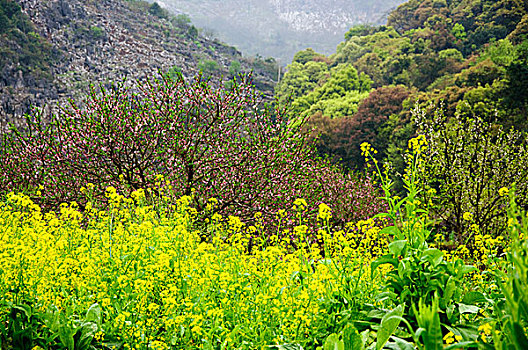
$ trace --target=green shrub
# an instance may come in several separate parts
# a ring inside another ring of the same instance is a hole
[[[477,116],[468,116],[458,112],[453,118],[447,118],[440,108],[436,110],[434,117],[428,116],[422,109],[413,110],[416,126],[424,134],[430,146],[426,152],[425,167],[420,180],[423,186],[422,201],[427,202],[431,201],[434,206],[434,214],[448,233],[453,231],[458,242],[468,243],[472,237],[463,235],[471,224],[476,224],[483,234],[491,233],[496,235],[505,229],[507,201],[504,193],[513,183],[517,183],[517,193],[519,202],[526,205],[528,196],[528,154],[524,135],[514,130],[506,131],[500,126],[488,122]],[[474,220],[464,220],[464,213],[469,213]]]
[[[148,11],[153,15],[158,17],[160,18],[164,18],[164,19],[168,18],[168,12],[164,9],[156,2],[155,2],[151,4]]]
[[[219,71],[220,68],[218,63],[216,61],[212,60],[201,60],[198,64],[197,68],[202,72],[204,76],[208,77]]]
[[[239,61],[235,60],[231,62],[229,69],[229,73],[231,76],[235,76],[240,73],[241,69],[241,65]]]

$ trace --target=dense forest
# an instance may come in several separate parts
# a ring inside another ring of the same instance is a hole
[[[477,115],[491,122],[521,130],[527,129],[528,83],[528,4],[523,1],[457,1],[433,0],[427,1],[410,1],[400,6],[390,14],[387,25],[374,27],[361,25],[351,28],[345,35],[345,41],[339,44],[335,53],[327,57],[308,49],[297,53],[276,90],[281,103],[291,99],[295,117],[310,117],[310,123],[322,127],[318,146],[322,152],[339,159],[349,168],[362,168],[362,158],[359,153],[359,145],[366,140],[372,142],[384,156],[394,157],[393,153],[416,132],[410,116],[410,110],[416,102],[426,108],[442,106],[447,116],[453,116],[456,112],[468,115]]]

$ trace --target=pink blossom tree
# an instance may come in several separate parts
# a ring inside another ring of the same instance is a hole
[[[24,130],[14,129],[4,136],[0,156],[3,190],[32,189],[42,186],[46,205],[76,200],[82,207],[84,198],[79,189],[89,183],[93,183],[101,196],[107,186],[113,186],[122,192],[156,187],[156,175],[162,175],[172,188],[175,197],[192,193],[197,211],[205,212],[207,200],[214,197],[219,201],[214,211],[249,219],[258,211],[271,220],[279,209],[290,207],[296,198],[303,198],[314,207],[323,201],[334,208],[336,222],[343,222],[371,216],[382,210],[376,187],[366,178],[343,174],[335,167],[317,157],[316,151],[298,125],[294,130],[288,123],[286,110],[262,105],[259,95],[251,83],[250,77],[240,77],[229,90],[214,88],[200,76],[190,83],[179,76],[175,80],[165,75],[132,88],[125,87],[124,83],[116,84],[109,89],[92,90],[82,108],[73,102],[47,125],[41,124],[38,112],[28,118],[28,127]]]

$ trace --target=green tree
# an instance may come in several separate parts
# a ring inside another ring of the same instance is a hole
[[[436,216],[441,222],[447,232],[455,232],[457,242],[466,243],[471,242],[471,231],[467,228],[474,222],[483,234],[499,234],[506,226],[506,207],[507,199],[502,188],[509,188],[516,184],[516,193],[521,204],[526,206],[528,197],[528,153],[524,135],[513,130],[505,131],[498,125],[487,122],[480,117],[458,113],[451,118],[446,117],[441,109],[437,109],[434,116],[427,116],[423,110],[417,109],[413,114],[420,134],[424,134],[428,144],[424,171],[421,174],[424,188],[422,201],[426,203],[430,201],[434,204]],[[470,213],[471,221],[463,219],[465,212]]]
[[[458,40],[462,40],[466,39],[467,35],[467,34],[463,25],[459,23],[455,23],[452,29],[451,28],[451,32],[456,39]]]
[[[300,51],[295,54],[292,62],[296,62],[304,65],[305,64],[310,61],[312,61],[316,58],[320,58],[325,56],[316,52],[311,48],[308,48],[305,50]]]
[[[311,61],[304,64],[293,62],[286,67],[286,71],[280,83],[276,87],[276,93],[281,103],[283,104],[290,99],[294,100],[312,91],[321,84],[328,73],[328,66],[321,62],[315,62]]]
[[[333,118],[353,115],[357,110],[358,105],[363,99],[367,97],[371,87],[372,82],[368,76],[364,74],[358,74],[357,70],[351,65],[345,64],[341,64],[331,69],[330,78],[322,85],[317,87],[308,94],[293,101],[292,105],[292,109],[295,114],[305,117],[311,116],[318,112],[322,112],[324,116],[329,116]]]
[[[180,14],[172,18],[171,22],[177,27],[182,28],[187,28],[191,24],[191,20],[189,16],[185,14]]]
[[[161,7],[156,1],[149,6],[148,12],[160,18],[168,18],[168,12]]]

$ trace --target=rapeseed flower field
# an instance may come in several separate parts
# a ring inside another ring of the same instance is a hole
[[[209,198],[205,210],[211,214],[204,219],[193,206],[193,194],[176,199],[169,195],[171,184],[158,175],[154,188],[138,189],[125,196],[112,186],[107,187],[102,198],[94,196],[95,186],[89,183],[80,189],[84,201],[82,206],[75,202],[61,204],[56,211],[43,209],[26,194],[10,192],[0,201],[0,338],[2,348],[29,349],[341,349],[522,349],[528,342],[526,327],[528,298],[527,216],[515,203],[514,189],[501,188],[500,198],[510,199],[506,233],[492,236],[482,233],[469,212],[463,215],[469,226],[466,243],[450,247],[442,233],[433,233],[427,205],[420,202],[417,178],[427,141],[421,136],[410,141],[403,181],[408,194],[403,198],[391,194],[392,180],[376,161],[371,166],[377,173],[387,206],[386,212],[339,227],[332,226],[332,208],[322,202],[314,214],[306,200],[299,198],[289,207],[277,211],[274,223],[268,223],[258,211],[248,223],[235,216],[222,217],[215,209],[219,200]],[[361,149],[367,160],[376,152],[365,143]],[[32,198],[41,197],[43,188],[38,186]]]
[[[353,287],[358,295],[368,296],[377,283],[368,266],[370,260],[386,248],[387,240],[382,237],[373,220],[361,222],[345,231],[331,233],[325,226],[331,215],[330,208],[322,203],[319,212],[320,228],[317,234],[321,243],[302,241],[308,227],[301,222],[294,230],[300,242],[294,250],[288,241],[269,237],[272,244],[247,250],[257,227],[244,225],[236,216],[223,221],[217,214],[207,227],[210,239],[206,242],[193,227],[194,210],[189,206],[191,197],[182,197],[176,204],[146,205],[144,190],[135,191],[129,198],[118,194],[114,188],[107,188],[109,206],[101,210],[90,202],[82,213],[75,203],[61,205],[58,211],[45,213],[25,195],[10,193],[0,205],[0,268],[3,322],[14,324],[8,315],[14,306],[26,305],[23,322],[39,316],[42,323],[38,328],[10,339],[14,344],[18,341],[30,348],[44,348],[58,338],[66,348],[82,339],[98,348],[151,349],[190,348],[258,348],[268,345],[310,341],[316,342],[314,330],[328,314],[323,302]],[[298,214],[303,211],[303,200],[298,200],[291,211]]]

